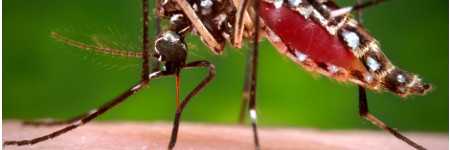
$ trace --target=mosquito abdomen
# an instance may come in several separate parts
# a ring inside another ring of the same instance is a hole
[[[338,9],[337,5],[329,1],[318,6],[314,6],[305,1],[298,2],[290,1],[286,2],[265,0],[261,1],[260,14],[266,26],[266,30],[269,40],[283,53],[308,70],[326,75],[341,81],[349,81],[373,90],[385,89],[395,93],[401,96],[406,96],[412,94],[425,94],[432,86],[422,83],[420,79],[415,75],[401,70],[395,67],[381,51],[376,40],[349,14],[335,17],[329,17],[332,10]]]

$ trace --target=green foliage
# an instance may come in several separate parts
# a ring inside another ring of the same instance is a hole
[[[131,60],[93,54],[72,47],[66,46],[50,38],[50,31],[61,31],[64,35],[88,42],[92,36],[97,35],[124,47],[136,50],[140,47],[140,1],[93,1],[89,0],[61,1],[39,0],[41,1],[7,0],[4,3],[3,18],[3,115],[4,119],[67,118],[89,110],[109,100],[138,81],[140,75],[139,60]],[[434,89],[429,95],[411,97],[404,99],[388,93],[369,92],[369,102],[371,111],[392,126],[401,130],[437,131],[442,132],[448,131],[448,10],[448,0],[420,1],[395,0],[365,10],[364,23],[369,30],[382,44],[382,48],[386,54],[397,66],[419,74],[427,81],[434,85]],[[257,94],[260,122],[264,126],[289,126],[331,129],[356,128],[375,128],[358,116],[357,88],[353,85],[338,83],[324,77],[313,76],[277,52],[268,42],[264,41],[261,46]],[[215,56],[199,41],[198,37],[190,37],[188,41],[191,46],[189,60],[207,59],[217,66],[217,78],[189,104],[183,116],[184,121],[223,123],[232,124],[236,122],[239,110],[245,65],[245,55],[248,48],[238,49],[227,48],[223,56]],[[173,77],[152,81],[149,87],[131,98],[120,106],[103,115],[99,120],[122,120],[145,121],[160,120],[169,121],[173,118],[175,106],[175,82]],[[182,72],[182,94],[187,94],[206,72],[197,70],[191,70]],[[109,45],[116,45],[111,42],[105,42]]]

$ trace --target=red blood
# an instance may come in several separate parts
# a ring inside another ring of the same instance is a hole
[[[351,70],[355,69],[359,70],[363,67],[361,63],[346,46],[338,37],[332,35],[323,27],[319,23],[314,21],[311,19],[306,19],[299,13],[285,6],[279,8],[275,8],[274,5],[266,2],[261,2],[260,9],[260,14],[267,26],[280,37],[283,43],[288,47],[297,51],[299,51],[305,54],[310,58],[317,62],[328,63]]]

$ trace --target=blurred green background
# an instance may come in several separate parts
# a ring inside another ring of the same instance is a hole
[[[90,110],[111,99],[138,81],[140,76],[139,60],[92,54],[57,42],[50,37],[50,32],[56,31],[75,39],[86,42],[91,41],[92,36],[102,40],[105,45],[121,48],[138,50],[140,46],[141,16],[141,5],[139,0],[96,0],[59,1],[49,0],[4,0],[3,7],[3,119],[68,118]],[[448,55],[448,0],[442,0],[395,0],[367,9],[364,16],[364,23],[369,30],[381,43],[385,53],[397,66],[419,74],[427,81],[434,85],[433,91],[427,95],[402,98],[386,92],[370,92],[368,96],[371,111],[393,127],[405,131],[448,132]],[[262,126],[284,126],[329,129],[351,129],[355,128],[376,129],[372,125],[358,116],[357,88],[353,85],[340,83],[322,76],[312,75],[278,53],[267,41],[263,41],[261,46],[257,93],[259,122]],[[217,77],[207,88],[192,100],[183,115],[183,121],[209,123],[218,123],[233,124],[237,122],[243,82],[245,56],[248,48],[238,49],[227,48],[223,56],[215,56],[195,37],[190,36],[188,40],[190,44],[189,60],[207,59],[217,66]],[[97,120],[120,120],[149,122],[154,121],[171,121],[174,115],[175,103],[175,83],[173,78],[166,78],[150,82],[150,87],[140,92],[119,106],[102,116]],[[206,71],[189,70],[182,73],[182,90],[184,95],[198,83]],[[353,4],[353,1],[344,1],[343,5]]]

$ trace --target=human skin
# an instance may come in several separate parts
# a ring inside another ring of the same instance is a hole
[[[87,149],[104,150],[140,150],[167,149],[171,128],[171,124],[167,123],[147,123],[125,122],[93,122],[50,140],[30,146],[8,146],[3,148],[10,150],[33,149],[46,150],[60,149],[71,150]],[[327,130],[292,128],[271,128],[263,127],[259,130],[262,149],[267,150],[276,150],[280,149],[287,150],[320,150],[324,149],[343,150],[373,149],[384,150],[414,149],[386,132],[375,130]],[[253,143],[252,134],[250,128],[246,126],[234,125],[221,125],[186,123],[181,124],[177,143],[175,149],[210,150],[208,149],[223,150],[246,149],[253,149]],[[25,126],[17,121],[3,121],[3,140],[11,140],[34,137],[48,133],[62,127],[35,127]],[[404,133],[427,148],[435,150],[448,149],[448,135],[444,134],[430,133]]]

